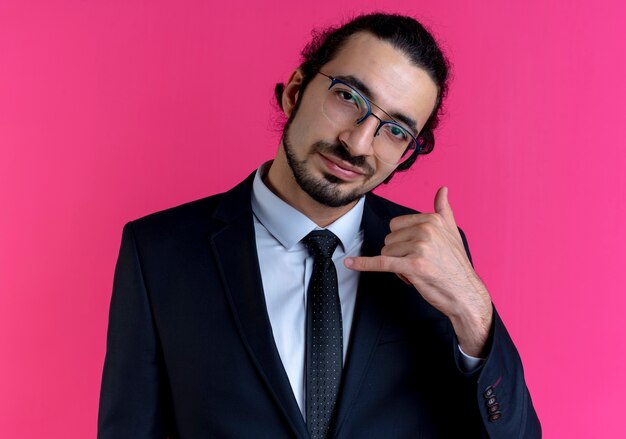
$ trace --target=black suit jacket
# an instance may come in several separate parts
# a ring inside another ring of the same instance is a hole
[[[256,249],[250,199],[253,175],[230,191],[144,217],[125,225],[114,281],[98,423],[98,438],[308,438],[308,433],[274,343],[264,299]],[[478,371],[468,375],[460,370],[456,340],[450,321],[394,275],[386,273],[362,273],[360,281],[351,336],[331,438],[470,438],[474,437],[521,438],[541,437],[541,429],[524,381],[520,357],[496,312],[486,362]],[[392,217],[414,212],[369,193],[366,198],[363,222],[365,255],[379,255]],[[490,421],[486,403],[496,404],[501,419]],[[495,396],[490,402],[483,393]]]

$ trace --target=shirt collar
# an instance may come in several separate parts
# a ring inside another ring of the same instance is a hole
[[[264,227],[288,250],[294,247],[307,235],[312,231],[320,228],[305,215],[275,195],[263,182],[262,177],[269,168],[271,160],[260,166],[257,171],[253,182],[252,199],[252,209],[254,214]],[[361,197],[353,208],[334,222],[325,228],[334,233],[339,239],[344,252],[351,247],[352,242],[358,238],[363,211],[365,198]]]

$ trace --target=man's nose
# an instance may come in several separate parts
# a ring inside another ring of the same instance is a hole
[[[364,156],[373,155],[374,153],[373,147],[374,137],[379,125],[379,121],[377,117],[372,114],[356,126],[356,124],[346,129],[340,134],[339,139],[349,150],[352,156]]]

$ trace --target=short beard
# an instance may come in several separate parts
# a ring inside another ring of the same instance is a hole
[[[320,204],[333,208],[345,206],[357,200],[366,193],[373,189],[362,190],[357,188],[348,193],[344,193],[339,189],[344,182],[332,174],[324,174],[323,179],[317,179],[311,175],[306,166],[306,159],[299,161],[296,157],[288,135],[289,121],[284,129],[282,143],[287,160],[297,183],[303,191]],[[322,152],[327,155],[334,156],[360,169],[364,174],[367,181],[376,172],[363,156],[352,156],[342,144],[333,144],[323,141],[319,141],[312,145],[311,150],[308,154],[309,157],[316,153]]]

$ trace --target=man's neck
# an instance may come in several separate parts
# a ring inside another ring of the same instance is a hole
[[[319,226],[323,228],[334,222],[353,208],[359,200],[352,202],[347,205],[338,207],[330,207],[317,202],[301,189],[292,173],[282,172],[279,171],[280,165],[275,166],[275,162],[272,162],[266,174],[261,176],[266,186],[276,195],[284,201],[302,213]],[[275,161],[281,159],[277,157]]]

